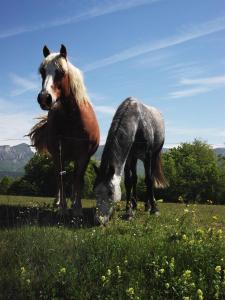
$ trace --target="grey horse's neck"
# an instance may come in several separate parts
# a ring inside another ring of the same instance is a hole
[[[139,121],[139,117],[137,114],[137,107],[134,107],[134,102],[136,106],[139,104],[135,101],[130,101],[124,101],[121,105],[117,111],[110,128],[103,154],[102,159],[102,171],[107,170],[108,165],[112,165],[115,167],[116,175],[120,176],[122,174],[124,167],[126,161],[132,145],[135,139],[135,136],[137,129]]]

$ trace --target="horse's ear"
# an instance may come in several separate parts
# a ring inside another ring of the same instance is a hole
[[[47,57],[50,53],[50,51],[46,45],[43,47],[43,53],[44,57]]]
[[[93,163],[93,168],[97,176],[99,175],[99,167],[98,167],[94,164]]]
[[[65,59],[67,56],[67,52],[66,47],[62,44],[61,43],[60,54],[60,55],[64,57]]]

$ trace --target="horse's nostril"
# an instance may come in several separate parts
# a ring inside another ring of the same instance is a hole
[[[51,105],[52,101],[52,96],[49,94],[47,94],[46,97],[46,103],[49,107]]]
[[[37,100],[40,105],[41,101],[41,96],[39,92],[37,99]]]
[[[52,102],[52,97],[48,92],[47,94],[44,90],[44,92],[40,92],[38,95],[37,100],[41,107],[43,108],[43,107],[47,108],[47,107],[49,108],[51,106]]]

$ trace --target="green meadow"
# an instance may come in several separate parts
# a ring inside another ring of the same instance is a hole
[[[0,299],[128,299],[200,299],[225,299],[225,206],[207,205],[192,205],[165,203],[158,203],[161,214],[157,217],[145,213],[143,203],[139,204],[135,219],[128,221],[123,220],[124,202],[117,204],[115,214],[107,227],[94,226],[85,221],[78,226],[74,223],[64,224],[62,220],[54,224],[46,222],[42,224],[38,221],[40,217],[40,212],[53,211],[58,214],[52,207],[52,199],[32,197],[0,196],[0,202],[1,216],[8,223],[1,223],[0,236]],[[84,199],[83,204],[86,212],[93,211],[96,202]],[[21,222],[18,218],[18,211],[24,212],[24,206],[33,214],[26,214],[27,222]],[[12,214],[13,208],[17,212]]]

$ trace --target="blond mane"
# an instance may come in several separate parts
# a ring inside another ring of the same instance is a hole
[[[90,102],[85,85],[84,84],[83,76],[82,72],[68,61],[67,63],[68,65],[68,72],[69,76],[70,84],[71,91],[78,105],[85,102]]]

